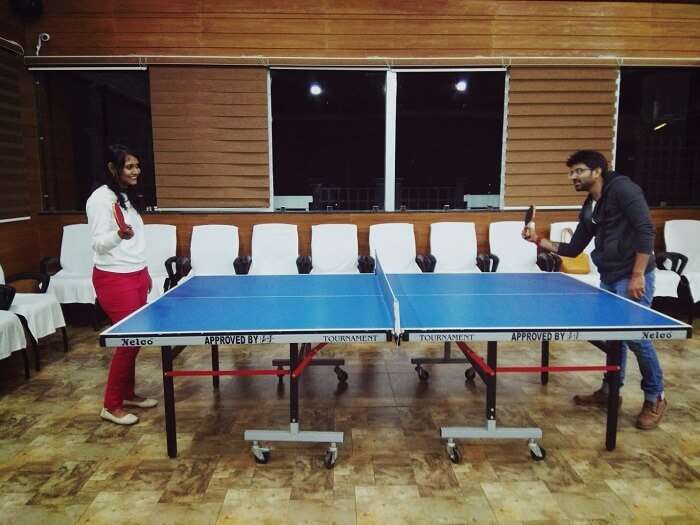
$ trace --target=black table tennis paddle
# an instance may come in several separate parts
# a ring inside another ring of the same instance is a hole
[[[534,220],[536,211],[535,206],[531,205],[526,212],[525,215],[524,221],[525,227],[529,226],[530,223]]]

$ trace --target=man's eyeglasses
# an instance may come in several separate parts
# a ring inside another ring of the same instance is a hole
[[[589,171],[593,171],[589,168],[576,168],[574,169],[569,171],[568,176],[571,177],[576,176],[580,176],[586,172]]]

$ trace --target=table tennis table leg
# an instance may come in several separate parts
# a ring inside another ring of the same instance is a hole
[[[496,421],[496,389],[497,375],[486,375],[486,421]],[[487,344],[487,364],[494,372],[497,368],[497,343],[489,341]]]
[[[270,449],[264,446],[261,442],[268,441],[291,442],[303,442],[330,443],[324,461],[326,468],[332,468],[335,464],[338,453],[337,444],[343,442],[343,432],[327,431],[304,431],[300,430],[299,406],[299,382],[300,378],[290,374],[290,423],[289,430],[245,430],[243,438],[247,441],[253,441],[252,452],[257,463],[267,463],[270,458]],[[299,347],[297,343],[290,343],[290,369],[294,371],[299,363]]]
[[[292,374],[290,377],[290,424],[292,428],[296,425],[297,429],[299,422],[299,378]],[[299,355],[298,344],[290,344],[290,370],[294,371],[298,365]]]
[[[211,353],[212,371],[219,371],[219,351],[218,345],[211,345]],[[219,376],[214,375],[212,376],[213,388],[215,389],[219,389]]]
[[[461,460],[461,455],[454,439],[527,439],[528,448],[533,459],[538,460],[544,459],[545,451],[536,441],[542,438],[542,429],[534,427],[527,428],[509,427],[497,427],[496,419],[497,359],[497,342],[489,341],[487,345],[487,356],[486,363],[493,373],[479,373],[486,385],[486,421],[484,427],[441,427],[441,437],[447,440],[446,448],[451,461],[458,464]]]
[[[166,374],[173,371],[173,363],[172,348],[168,346],[161,347],[164,398],[164,409],[166,429],[167,452],[169,457],[173,458],[177,456],[176,426],[174,400],[174,386],[173,377]]]
[[[609,390],[607,411],[606,434],[606,449],[611,451],[616,448],[616,442],[619,406],[620,373],[619,368],[616,372],[608,372],[608,380]],[[622,341],[609,341],[607,345],[606,359],[607,365],[620,366],[621,362],[621,357]]]
[[[549,367],[549,341],[543,341],[541,344],[541,367]],[[548,385],[549,373],[544,370],[541,374],[541,385]]]

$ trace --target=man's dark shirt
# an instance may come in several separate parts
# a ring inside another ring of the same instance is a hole
[[[582,252],[594,236],[595,248],[591,254],[592,259],[598,270],[604,283],[609,284],[631,276],[637,252],[649,254],[650,258],[645,273],[652,271],[655,266],[653,252],[655,230],[645,198],[640,187],[629,178],[614,172],[605,173],[601,196],[593,210],[591,195],[584,201],[579,217],[579,223],[569,243],[560,243],[557,253],[563,256],[575,256]]]

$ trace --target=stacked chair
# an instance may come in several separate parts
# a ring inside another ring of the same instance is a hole
[[[665,222],[664,235],[666,251],[657,255],[657,269],[673,271],[681,275],[681,282],[679,288],[679,298],[688,304],[688,320],[692,325],[693,317],[693,311],[695,303],[700,302],[700,220],[671,220]]]
[[[372,270],[373,268],[375,254],[379,259],[382,267],[386,273],[421,273],[422,269],[418,264],[425,264],[424,259],[417,256],[413,223],[385,223],[371,225],[369,231],[369,262]]]
[[[146,245],[146,256],[149,274],[152,280],[152,288],[147,299],[149,303],[161,296],[165,290],[169,288],[168,276],[166,262],[176,256],[176,226],[164,224],[148,224],[144,225]]]
[[[536,245],[522,238],[523,221],[500,221],[489,223],[489,245],[491,254],[496,255],[499,261],[498,271],[502,273],[527,273],[545,271],[554,271],[555,260],[548,254],[544,253],[538,254]]]
[[[240,268],[249,267],[248,275],[285,275],[317,273],[346,273],[326,270],[342,268],[344,264],[338,257],[345,250],[353,252],[351,232],[340,225],[325,225],[319,229],[313,230],[312,245],[312,257],[299,256],[298,245],[298,232],[296,224],[254,224],[252,235],[251,258],[239,258]],[[341,367],[345,362],[341,359],[315,359],[310,362],[310,366],[333,366],[338,380],[343,384],[347,383],[348,375]],[[289,359],[280,359],[272,360],[272,365],[280,370],[291,365]],[[298,359],[303,359],[311,349],[311,344],[305,343],[301,347]],[[354,252],[357,253],[357,238],[355,229],[354,244]],[[283,384],[284,375],[278,375],[279,385]],[[339,234],[340,238],[333,234]]]
[[[440,222],[430,224],[430,253],[425,257],[418,256],[425,271],[437,273],[473,273],[495,271],[498,267],[498,257],[490,254],[478,254],[475,226],[473,222]],[[451,343],[445,342],[443,356],[439,358],[431,358],[423,357],[411,359],[420,380],[427,381],[430,376],[422,365],[429,364],[469,364],[467,358],[452,358],[451,353]],[[474,379],[476,372],[470,367],[465,370],[465,378],[470,381]]]
[[[584,253],[589,257],[589,272],[582,274],[571,274],[571,276],[593,286],[598,287],[600,282],[600,276],[598,271],[590,256],[590,255],[594,248],[594,240],[591,240],[584,250]],[[567,221],[565,222],[556,222],[550,224],[550,240],[554,242],[560,242],[565,231],[565,230],[569,229],[573,232],[575,231],[578,223],[575,221]],[[558,266],[553,269],[559,270]]]
[[[237,259],[239,250],[239,242],[238,227],[230,225],[202,225],[193,227],[190,243],[190,257],[171,257],[166,260],[165,264],[168,276],[165,287],[174,287],[181,281],[196,276],[236,275],[234,264]],[[212,370],[219,371],[219,358],[218,345],[211,345],[211,356]],[[219,388],[219,376],[212,376],[213,388]]]
[[[76,303],[90,305],[92,316],[93,327],[97,329],[98,321],[96,295],[92,282],[93,254],[91,235],[89,225],[85,223],[64,226],[59,257],[48,257],[42,260],[40,266],[41,272],[51,276],[48,292],[54,294],[60,304],[72,304]]]
[[[21,273],[9,276],[6,281],[1,265],[0,268],[0,285],[24,281],[34,281],[37,293],[15,293],[10,305],[8,312],[17,316],[26,333],[28,339],[32,345],[35,357],[35,363],[36,371],[40,370],[39,340],[54,333],[60,329],[62,333],[64,352],[68,352],[68,339],[65,326],[65,322],[59,302],[53,294],[47,291],[50,283],[50,276],[40,273]],[[13,337],[15,348],[19,342],[15,333]],[[12,331],[11,325],[16,323],[8,322],[8,330]]]
[[[19,316],[9,311],[9,309],[14,298],[15,292],[14,288],[8,285],[0,285],[0,342],[0,360],[8,358],[15,352],[20,351],[23,359],[25,379],[29,379],[29,361],[26,349],[26,340],[25,331]]]

